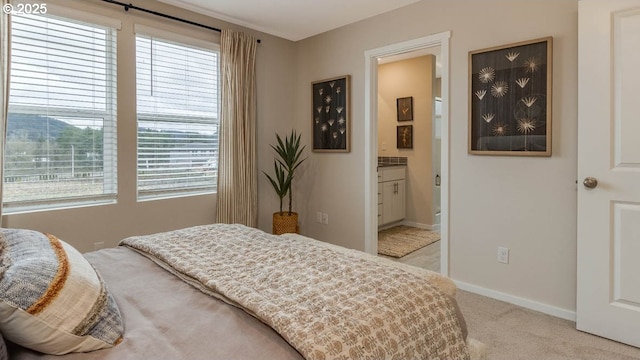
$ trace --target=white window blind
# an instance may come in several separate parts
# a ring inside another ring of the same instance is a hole
[[[211,192],[215,191],[217,175],[218,151],[218,52],[189,45],[138,34],[136,38],[136,48],[138,140],[137,148],[138,188],[138,195],[142,197],[150,197],[189,193]]]
[[[114,198],[117,190],[116,177],[116,31],[112,28],[60,17],[27,15],[12,16],[12,45],[9,111],[4,164],[5,168],[3,201],[8,210],[25,206],[38,206],[97,199]]]

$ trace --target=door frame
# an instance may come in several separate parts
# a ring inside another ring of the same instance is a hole
[[[449,85],[449,40],[451,36],[451,30],[423,37],[365,51],[365,117],[364,121],[365,129],[365,167],[364,176],[365,198],[365,251],[371,254],[377,255],[378,238],[377,233],[378,222],[377,205],[373,199],[377,199],[378,109],[378,59],[381,58],[433,47],[440,46],[442,66],[441,81],[442,114],[441,121],[442,128],[441,139],[441,216],[440,222],[441,244],[441,266],[440,273],[449,276],[449,244],[448,240],[449,224]]]

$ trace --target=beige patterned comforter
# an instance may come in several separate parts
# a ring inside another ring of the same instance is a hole
[[[344,251],[337,251],[316,241],[303,241],[293,236],[275,236],[241,225],[212,224],[152,235],[127,238],[120,243],[141,252],[168,270],[205,292],[241,308],[273,328],[308,360],[341,359],[470,359],[452,300],[435,285],[416,273]]]

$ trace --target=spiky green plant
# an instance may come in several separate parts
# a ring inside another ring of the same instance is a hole
[[[292,209],[292,183],[295,171],[302,163],[307,158],[301,158],[306,145],[301,146],[301,135],[292,130],[291,134],[283,139],[276,133],[277,145],[270,145],[278,155],[274,162],[274,167],[276,171],[276,177],[278,181],[273,181],[275,180],[265,173],[273,185],[276,192],[280,198],[280,212],[282,215],[282,201],[287,192],[289,196],[288,214],[291,215]]]
[[[291,184],[291,178],[285,174],[285,170],[280,162],[274,161],[275,179],[265,172],[263,172],[269,180],[273,186],[279,198],[280,201],[279,210],[281,216],[283,212],[283,199],[287,194],[290,188]]]

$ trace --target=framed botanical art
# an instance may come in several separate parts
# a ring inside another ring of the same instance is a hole
[[[413,97],[404,97],[402,98],[397,98],[397,121],[409,121],[413,120]]]
[[[351,127],[350,108],[349,89],[350,75],[344,75],[339,77],[318,81],[312,83],[312,118],[313,140],[313,152],[350,152],[350,135]]]
[[[404,125],[402,126],[397,126],[397,149],[413,149],[413,125]]]
[[[551,156],[551,146],[552,114],[551,110],[552,88],[552,36],[496,47],[469,52],[469,139],[468,148],[470,154],[493,155]]]

